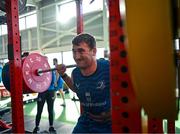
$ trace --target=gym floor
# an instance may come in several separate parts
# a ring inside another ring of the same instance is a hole
[[[67,134],[71,133],[77,121],[80,114],[80,106],[79,101],[74,101],[71,99],[75,96],[74,95],[71,91],[69,94],[65,94],[66,102],[66,107],[61,106],[61,105],[63,102],[62,98],[58,95],[57,96],[57,97],[54,104],[54,127],[57,131],[57,134],[64,133],[62,134]],[[24,114],[25,130],[31,132],[33,131],[35,124],[35,118],[37,110],[37,108],[36,101],[32,101],[34,102],[31,102],[24,104]],[[47,104],[45,103],[41,119],[40,126],[40,132],[44,133],[48,133],[47,132],[49,128],[48,115],[47,108]],[[11,122],[11,112],[9,113],[8,111],[8,113],[3,115],[2,119],[7,122]],[[180,120],[177,120],[176,123],[176,133],[180,133]],[[167,132],[167,125],[166,127],[167,122],[165,120],[164,123],[164,131]],[[180,112],[179,115],[178,119],[180,119]],[[75,98],[77,98],[76,95]]]
[[[75,125],[80,114],[80,106],[79,101],[73,101],[72,99],[74,95],[70,92],[69,94],[65,94],[66,102],[66,106],[64,107],[60,105],[64,102],[63,101],[62,99],[58,94],[54,104],[54,127],[57,131],[57,134],[62,133],[71,133]],[[24,114],[25,130],[28,131],[32,132],[34,128],[35,124],[35,118],[37,110],[36,100],[32,102],[26,103],[24,106]],[[43,111],[41,118],[40,125],[40,132],[45,133],[47,132],[49,128],[48,113],[47,108],[47,104],[45,103]],[[3,115],[3,119],[7,122],[11,122],[11,113]]]

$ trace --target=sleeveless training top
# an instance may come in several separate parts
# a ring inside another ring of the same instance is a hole
[[[58,80],[57,81],[55,71],[52,71],[52,80],[49,88],[48,89],[48,90],[52,90],[56,91],[63,88],[63,83],[64,83],[63,79],[59,76]],[[54,84],[57,83],[57,85]]]
[[[75,68],[72,73],[72,75],[74,82],[75,90],[83,108],[84,113],[85,112],[89,112],[93,114],[99,114],[102,112],[109,111],[110,109],[110,76],[109,71],[110,73],[109,66],[109,61],[102,59],[101,60],[97,60],[97,67],[96,72],[89,76],[83,76],[81,73],[79,68]]]

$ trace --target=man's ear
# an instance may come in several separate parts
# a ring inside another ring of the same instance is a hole
[[[96,56],[97,50],[97,48],[93,48],[93,56]]]

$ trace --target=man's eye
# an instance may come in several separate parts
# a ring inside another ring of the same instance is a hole
[[[77,51],[80,53],[83,53],[85,51],[81,49]]]
[[[77,53],[81,54],[85,53],[85,50],[83,49],[79,49],[75,50],[72,50],[73,53]]]

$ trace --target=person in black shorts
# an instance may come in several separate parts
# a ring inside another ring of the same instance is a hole
[[[56,77],[56,71],[53,71],[52,74],[52,81],[50,87],[44,92],[38,94],[37,103],[37,112],[35,122],[35,127],[33,131],[33,133],[36,133],[40,131],[39,125],[40,123],[41,116],[45,102],[47,102],[48,111],[49,117],[49,132],[52,133],[56,133],[56,131],[53,126],[53,119],[54,121],[53,113],[54,105],[54,101],[56,97],[56,91],[61,89],[62,91],[63,85],[63,81],[61,77],[59,76],[58,80]]]

